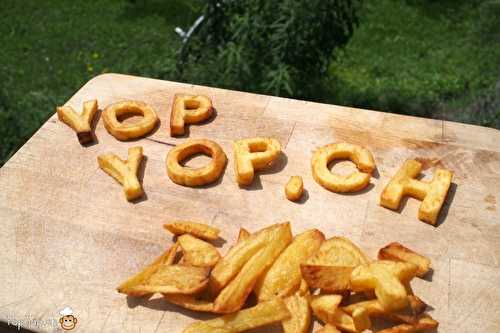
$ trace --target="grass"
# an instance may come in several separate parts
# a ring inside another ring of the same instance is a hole
[[[416,0],[410,1],[372,0],[365,2],[360,26],[345,50],[331,66],[332,79],[329,100],[343,104],[414,115],[471,122],[489,126],[500,127],[500,109],[485,118],[480,114],[464,114],[461,109],[465,107],[483,94],[488,94],[500,79],[500,28],[498,24],[500,17],[488,16],[492,8],[497,8],[500,14],[500,1],[489,1],[490,7],[485,1],[467,0]]]
[[[500,81],[500,43],[498,21],[485,1],[471,0],[365,0],[361,24],[347,48],[332,63],[325,100],[334,103],[432,117],[441,117],[500,128],[500,111],[492,107],[500,98],[492,88]],[[137,0],[135,5],[125,0],[44,0],[1,0],[2,23],[0,29],[0,124],[0,166],[12,155],[54,111],[55,106],[64,103],[82,84],[100,73],[116,72],[155,77],[165,77],[180,40],[173,31],[175,26],[187,27],[197,16],[200,0]],[[490,109],[472,107],[487,104]],[[482,97],[493,102],[482,103]]]
[[[177,25],[191,22],[195,15],[189,2],[170,0],[161,5],[161,1],[149,2],[149,6],[139,5],[133,7],[129,2],[116,0],[69,1],[65,0],[46,0],[42,2],[38,0],[1,0],[2,21],[0,28],[0,79],[2,83],[0,87],[0,166],[4,163],[15,150],[30,137],[37,128],[54,112],[55,106],[63,103],[84,83],[100,73],[111,72],[127,73],[148,76],[156,76],[161,73],[165,58],[170,57],[180,41],[173,29]]]

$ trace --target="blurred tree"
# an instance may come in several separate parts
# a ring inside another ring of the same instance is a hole
[[[208,0],[204,10],[203,21],[194,31],[183,47],[177,69],[181,78],[185,81],[256,92],[299,97],[313,97],[317,92],[323,76],[327,71],[335,49],[346,44],[350,38],[357,23],[357,13],[361,0],[285,0],[279,1],[257,0]]]

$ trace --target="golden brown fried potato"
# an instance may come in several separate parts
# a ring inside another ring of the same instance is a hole
[[[407,160],[388,184],[383,191],[380,198],[380,205],[393,210],[397,210],[403,197],[407,195],[423,201],[419,209],[418,218],[423,221],[430,224],[435,225],[440,211],[450,187],[453,175],[451,171],[443,169],[437,169],[431,182],[428,182],[415,179],[422,170],[422,164],[415,160]]]
[[[283,232],[283,229],[289,228],[289,224],[274,224],[250,235],[248,238],[235,244],[221,260],[217,264],[213,269],[211,273],[211,286],[215,295],[232,280],[246,263],[260,250],[266,246],[275,236],[275,234]]]
[[[64,106],[56,108],[58,119],[63,122],[70,127],[76,132],[80,144],[85,144],[93,141],[91,125],[94,117],[98,109],[98,105],[97,100],[91,100],[83,103],[83,111],[81,114],[77,114],[71,106]]]
[[[339,308],[340,303],[343,297],[339,295],[317,295],[315,296],[311,296],[310,303],[311,308],[314,314],[324,323],[328,323],[333,325],[345,331],[357,333],[357,330],[354,324],[353,318]]]
[[[347,192],[356,192],[366,187],[370,183],[371,174],[375,168],[375,163],[372,155],[370,151],[360,146],[347,143],[340,143],[336,144],[329,144],[318,149],[314,154],[311,162],[313,177],[318,184],[331,191],[340,193]],[[328,168],[328,164],[332,161],[338,159],[349,159],[354,162],[360,171],[354,172],[347,176],[342,176],[332,173]]]
[[[154,110],[148,105],[142,102],[134,101],[124,101],[107,106],[102,114],[102,116],[106,130],[112,135],[119,140],[127,140],[145,136],[154,129],[158,122],[158,118]],[[141,115],[143,118],[138,122],[131,124],[126,124],[119,121],[119,119],[127,115]]]
[[[164,298],[168,301],[172,303],[182,307],[193,311],[204,312],[214,312],[214,306],[213,302],[205,300],[199,299],[195,296],[191,295],[175,294],[163,294]]]
[[[335,266],[313,265],[303,264],[301,266],[301,272],[304,279],[311,288],[320,288],[326,292],[340,292],[349,289],[351,273],[355,267]]]
[[[311,312],[307,298],[303,296],[296,295],[285,298],[284,301],[291,315],[290,318],[286,319],[282,321],[283,333],[304,333],[309,332],[311,321]]]
[[[263,301],[268,300],[274,297],[284,297],[289,296],[296,292],[300,286],[302,278],[300,268],[300,264],[305,261],[313,254],[318,251],[324,239],[324,235],[317,229],[313,229],[296,236],[292,243],[285,249],[267,272],[260,278],[255,287],[255,292],[259,301]]]
[[[179,236],[185,234],[190,234],[198,238],[206,240],[217,240],[219,237],[220,230],[212,226],[201,223],[186,221],[177,220],[164,225],[163,227],[175,235]]]
[[[356,331],[361,332],[362,332],[370,328],[371,328],[371,321],[369,316],[368,311],[363,308],[357,308],[353,310],[352,314],[351,314]]]
[[[138,174],[139,168],[143,159],[143,151],[142,147],[132,147],[128,149],[128,157],[126,161],[111,153],[98,156],[98,163],[101,169],[111,176],[121,184],[122,184],[126,199],[130,201],[138,198],[142,196],[144,192],[138,178]]]
[[[158,270],[159,266],[164,265],[172,265],[174,262],[178,247],[178,243],[176,243],[168,249],[159,257],[152,263],[146,267],[140,272],[128,279],[117,287],[117,291],[131,296],[136,296],[138,297],[147,294],[147,292],[141,292],[135,289],[135,286],[142,285]]]
[[[170,136],[183,135],[185,131],[185,124],[194,124],[202,122],[208,119],[213,115],[214,111],[211,100],[205,96],[182,95],[178,94],[174,96],[174,102],[172,106],[170,121]]]
[[[394,312],[390,312],[384,309],[384,308],[377,299],[364,301],[356,303],[351,304],[342,308],[347,313],[352,315],[353,311],[357,308],[361,308],[365,309],[370,317],[377,317],[392,320],[392,321],[406,323],[411,324],[415,324],[420,316],[425,310],[427,306],[421,299],[413,295],[408,296],[409,305],[408,309],[404,309],[403,311]]]
[[[214,246],[206,242],[196,238],[188,234],[184,234],[179,237],[178,240],[180,246],[183,252],[183,262],[188,265],[203,267],[213,267],[217,263],[221,256],[217,250]]]
[[[324,327],[316,331],[315,333],[341,333],[336,327],[330,324],[326,324]]]
[[[179,145],[170,150],[167,156],[166,163],[168,176],[176,184],[193,187],[209,184],[219,179],[223,173],[227,160],[226,155],[220,146],[214,141],[203,139],[191,139]],[[211,157],[212,159],[208,164],[203,167],[197,168],[190,168],[181,165],[182,161],[198,153],[201,153]]]
[[[355,268],[351,275],[351,287],[353,291],[359,291],[374,290],[377,298],[380,302],[383,308],[388,311],[395,311],[403,308],[408,305],[408,296],[404,284],[416,275],[417,266],[413,264],[403,262],[383,261],[376,261],[369,264],[361,265]]]
[[[234,149],[235,171],[236,180],[239,185],[248,185],[252,183],[255,171],[263,169],[272,164],[278,157],[281,152],[281,145],[276,139],[270,138],[251,138],[234,141],[233,146]]]
[[[351,267],[355,267],[362,264],[367,264],[369,261],[365,254],[353,243],[345,237],[333,237],[323,242],[318,252],[307,260],[306,264],[311,265],[340,266]]]
[[[291,176],[289,180],[285,187],[285,194],[288,200],[293,201],[297,201],[302,197],[303,193],[304,190],[302,177],[298,176]]]
[[[244,228],[240,228],[237,241],[238,242],[242,241],[246,239],[250,236],[250,232]]]
[[[435,329],[438,327],[439,323],[431,317],[427,315],[423,315],[416,324],[402,324],[386,329],[380,331],[377,333],[413,333],[422,331]]]
[[[304,296],[309,295],[310,293],[309,287],[307,283],[304,279],[301,279],[301,282],[299,287],[296,293],[297,295]]]
[[[388,260],[408,262],[414,264],[418,267],[417,276],[422,277],[429,271],[431,262],[430,259],[413,251],[414,250],[409,249],[397,242],[393,242],[378,251],[378,259],[383,260]]]
[[[276,233],[274,232],[265,246],[249,259],[234,278],[220,293],[214,301],[214,311],[222,313],[228,313],[238,311],[242,306],[258,280],[271,266],[281,253],[288,245],[292,240],[291,228],[289,223],[283,223]]]
[[[277,298],[270,301],[257,304],[256,306],[242,310],[238,312],[210,320],[194,323],[184,330],[184,333],[237,333],[264,326],[285,320],[291,316],[283,300]]]
[[[134,289],[140,292],[149,293],[176,294],[185,294],[189,295],[196,294],[204,290],[208,285],[208,280],[209,268],[205,267],[199,267],[180,265],[159,265],[154,273],[146,280],[140,284],[135,286]]]

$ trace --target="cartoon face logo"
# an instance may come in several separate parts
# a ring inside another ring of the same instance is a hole
[[[73,315],[73,311],[70,307],[65,307],[64,309],[60,311],[60,315],[62,316],[59,320],[60,326],[65,330],[71,330],[75,328],[77,322],[77,318]]]

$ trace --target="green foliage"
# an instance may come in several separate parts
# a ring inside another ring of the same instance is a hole
[[[353,33],[357,20],[356,14],[359,0],[285,0],[279,1],[257,0],[209,0],[205,8],[205,21],[195,33],[183,50],[179,69],[184,80],[242,90],[300,97],[311,96],[316,90],[332,59],[333,52],[339,47],[345,45]]]

